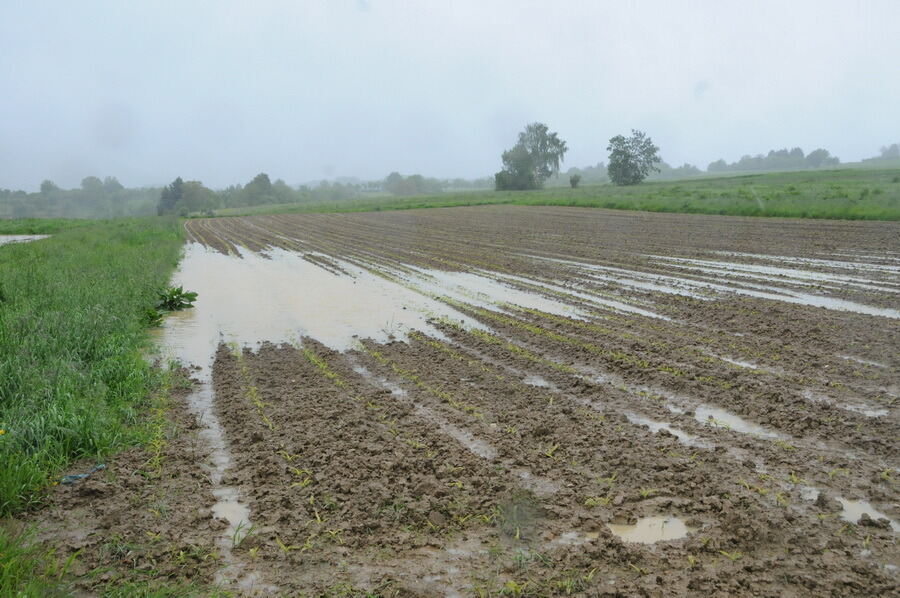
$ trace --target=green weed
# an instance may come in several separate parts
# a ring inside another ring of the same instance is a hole
[[[612,499],[611,497],[607,496],[601,497],[589,497],[584,501],[584,505],[589,508],[593,508],[597,506],[608,506]]]
[[[197,297],[197,293],[184,291],[182,286],[170,286],[164,290],[158,292],[158,300],[156,307],[158,310],[175,311],[193,307],[193,303]]]

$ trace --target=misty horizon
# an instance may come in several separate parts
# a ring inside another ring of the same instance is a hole
[[[868,158],[900,137],[900,83],[893,63],[899,50],[896,3],[796,2],[786,7],[779,4],[696,3],[675,7],[667,3],[644,3],[636,8],[577,1],[560,6],[540,2],[424,4],[350,1],[324,4],[268,3],[159,3],[143,6],[102,2],[6,7],[0,27],[0,188],[36,190],[45,178],[69,189],[88,176],[115,176],[128,187],[161,186],[179,176],[219,188],[245,183],[261,171],[292,185],[341,178],[377,181],[394,171],[443,179],[491,177],[500,167],[500,156],[527,122],[542,121],[569,143],[562,170],[606,162],[608,139],[636,128],[648,132],[672,167],[687,163],[706,169],[708,163],[785,148],[826,149],[846,163]]]

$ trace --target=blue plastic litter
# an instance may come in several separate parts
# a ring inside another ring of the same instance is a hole
[[[66,485],[70,485],[88,477],[94,473],[98,471],[102,470],[106,468],[105,464],[99,464],[86,473],[70,475],[67,475],[61,478],[60,483]]]

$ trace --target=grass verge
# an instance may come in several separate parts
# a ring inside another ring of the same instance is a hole
[[[0,246],[0,518],[0,590],[0,595],[44,596],[57,594],[66,565],[58,563],[52,552],[30,543],[27,532],[14,531],[16,524],[8,516],[38,505],[46,488],[54,484],[64,466],[79,458],[101,459],[131,443],[150,439],[152,428],[139,425],[140,416],[165,374],[153,370],[142,355],[148,339],[143,313],[156,301],[156,291],[164,287],[177,263],[183,238],[181,228],[175,220],[143,219],[100,222],[81,221],[67,228],[65,221],[36,222],[15,232],[55,233],[49,240]]]
[[[156,301],[156,291],[165,285],[176,265],[182,241],[181,229],[174,220],[147,219],[112,221],[62,230],[48,240],[0,246],[0,431],[0,517],[39,503],[41,492],[70,460],[85,457],[100,458],[138,438],[137,417],[158,377],[144,359],[141,350],[148,343],[143,312]]]

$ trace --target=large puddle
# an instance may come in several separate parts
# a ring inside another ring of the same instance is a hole
[[[611,532],[624,541],[645,544],[651,544],[663,541],[676,540],[685,537],[694,530],[688,527],[682,519],[672,516],[653,516],[638,519],[635,524],[607,524]]]
[[[900,532],[900,522],[896,521],[874,507],[868,501],[862,500],[852,500],[837,496],[834,498],[841,504],[842,510],[840,514],[841,519],[850,523],[857,524],[864,514],[875,520],[882,519],[889,520],[891,529],[895,532]],[[810,486],[803,486],[801,489],[801,497],[806,500],[815,501],[821,493],[821,489]]]
[[[839,290],[843,288],[888,293],[900,293],[900,280],[891,276],[898,269],[878,270],[881,276],[887,276],[890,280],[864,278],[857,270],[855,276],[824,273],[806,270],[709,260],[652,255],[647,255],[658,266],[676,268],[690,272],[693,278],[671,274],[659,274],[625,268],[535,256],[526,257],[564,264],[574,268],[588,281],[601,281],[629,289],[687,296],[699,299],[711,299],[717,294],[735,294],[808,306],[900,319],[900,311],[860,303],[813,292],[813,290]],[[782,285],[809,287],[811,292],[802,292]]]
[[[886,519],[890,521],[890,526],[894,532],[900,532],[900,524],[872,506],[869,502],[861,500],[849,500],[841,497],[837,497],[843,508],[840,518],[852,523],[858,523],[864,514],[873,519]]]
[[[846,402],[839,402],[827,396],[805,388],[801,393],[804,398],[812,402],[825,404],[856,413],[860,414],[866,417],[875,418],[886,416],[889,412],[887,408],[874,408],[861,404]]]
[[[847,285],[865,289],[889,292],[900,292],[900,289],[887,286],[879,281],[854,276],[775,266],[684,258],[653,256],[652,257],[678,263],[685,267],[696,267],[701,270],[709,270],[728,275],[734,275],[770,281],[782,281],[794,284],[829,284],[835,287]]]
[[[51,235],[0,235],[0,245],[35,241],[47,238]]]
[[[195,309],[179,313],[179,331],[171,338],[179,348],[178,357],[201,364],[207,360],[221,340],[246,345],[266,340],[274,343],[295,341],[307,335],[335,350],[344,351],[354,346],[360,339],[369,338],[381,342],[403,337],[414,328],[440,337],[442,335],[426,321],[430,318],[448,317],[472,327],[483,328],[479,323],[442,302],[424,296],[404,286],[387,281],[348,263],[334,261],[349,274],[335,274],[304,259],[303,255],[279,249],[270,250],[263,256],[243,249],[241,258],[227,256],[198,244],[187,245],[176,282],[199,294]]]
[[[335,268],[325,268],[295,252],[272,248],[263,255],[239,248],[240,256],[223,255],[200,244],[189,243],[173,282],[199,294],[194,308],[168,315],[158,335],[163,355],[187,365],[196,365],[199,387],[189,398],[190,407],[202,424],[201,435],[207,445],[209,473],[216,501],[211,514],[228,522],[218,545],[227,565],[216,576],[221,583],[233,583],[244,590],[262,590],[258,575],[231,554],[232,536],[251,525],[252,514],[237,489],[222,482],[232,464],[223,427],[217,418],[211,373],[215,352],[221,342],[250,347],[263,341],[296,343],[308,336],[335,350],[345,351],[367,338],[382,343],[404,338],[413,328],[439,338],[444,336],[427,321],[432,318],[450,318],[466,326],[484,330],[484,326],[431,295],[452,294],[465,301],[493,305],[506,302],[572,316],[576,310],[535,293],[521,291],[476,274],[424,272],[420,281],[431,280],[424,290],[392,282],[349,263],[330,259]],[[484,459],[496,458],[496,450],[447,422],[439,421],[441,430]],[[419,415],[433,421],[441,420],[435,414],[420,410]],[[400,387],[390,387],[391,392],[402,393]]]
[[[834,310],[851,312],[900,319],[900,311],[894,309],[878,307],[819,294],[805,293],[786,288],[735,282],[729,285],[719,283],[727,281],[728,275],[747,278],[749,273],[757,273],[770,283],[787,282],[794,284],[811,281],[815,281],[827,287],[827,283],[832,283],[832,289],[845,285],[884,292],[900,292],[900,289],[874,284],[877,282],[836,275],[830,275],[817,272],[707,260],[700,260],[662,256],[647,256],[659,262],[702,273],[715,278],[718,282],[695,282],[700,286],[742,295]]]
[[[676,428],[672,427],[669,423],[656,421],[627,411],[623,413],[629,421],[634,424],[648,427],[654,433],[664,430],[674,436],[679,441],[686,445],[701,448],[711,448],[710,444],[701,440],[696,437]]]
[[[881,255],[855,254],[834,254],[834,256],[852,257],[857,260],[867,260],[866,262],[829,259],[796,257],[734,252],[720,252],[713,252],[728,257],[748,258],[784,264],[840,269],[856,272],[863,270],[877,271],[900,275],[900,266],[870,263],[877,260],[900,262],[900,258],[885,254]]]
[[[705,404],[697,406],[694,412],[695,419],[699,422],[719,427],[762,438],[773,439],[780,439],[786,437],[752,422],[746,420],[726,410]]]
[[[501,307],[505,304],[511,304],[530,309],[534,309],[561,316],[583,318],[586,314],[573,306],[548,298],[537,293],[528,292],[514,287],[493,276],[480,273],[447,271],[409,267],[413,274],[406,273],[403,277],[407,283],[426,295],[447,297],[481,307],[492,308]]]
[[[407,286],[427,296],[436,297],[444,296],[474,305],[494,309],[503,309],[505,305],[514,305],[528,309],[533,309],[560,316],[585,319],[588,315],[585,310],[552,297],[559,297],[601,308],[661,319],[669,319],[652,311],[626,302],[600,296],[582,289],[557,285],[550,281],[488,271],[464,272],[435,270],[406,265],[404,271],[391,271],[392,275],[404,281]]]

